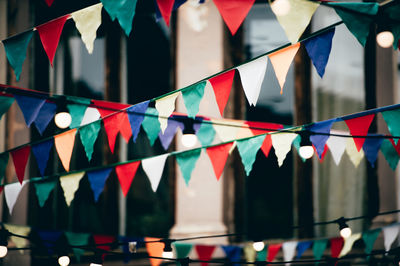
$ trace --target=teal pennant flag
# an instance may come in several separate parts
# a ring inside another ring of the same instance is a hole
[[[89,161],[92,159],[93,149],[94,151],[94,145],[98,136],[99,132],[101,128],[101,120],[97,120],[97,121],[91,123],[84,126],[79,129],[80,138],[85,150],[86,154],[87,157]]]
[[[34,182],[35,190],[36,188],[36,193],[40,207],[43,207],[49,196],[56,186],[57,182],[56,180],[50,180],[52,181],[48,181]]]
[[[381,229],[379,228],[377,229],[371,230],[363,233],[362,236],[363,241],[364,239],[365,247],[365,253],[367,254],[371,254],[375,242],[381,231]]]
[[[160,127],[160,123],[158,119],[159,114],[157,110],[153,108],[148,108],[145,113],[147,114],[144,119],[142,123],[142,126],[147,135],[148,138],[150,142],[151,146],[153,146],[155,141],[156,140],[161,129]]]
[[[316,240],[314,241],[312,249],[315,260],[321,260],[325,250],[326,250],[328,242],[328,240],[326,239],[319,239],[321,240]],[[318,264],[318,263],[319,262],[315,263]]]
[[[69,127],[72,129],[73,128],[79,127],[83,118],[88,105],[90,105],[91,101],[90,99],[89,99],[67,96],[67,100],[73,101],[75,103],[67,104],[67,108],[70,114],[72,119],[71,123]]]
[[[388,127],[389,132],[393,135],[391,136],[400,136],[400,109],[396,109],[398,110],[394,110],[386,111],[381,113]],[[398,138],[394,138],[393,141],[395,142],[396,146],[399,140]]]
[[[194,149],[196,150],[192,150],[178,154],[177,153],[176,158],[186,184],[188,187],[192,172],[199,158],[201,153],[201,149]]]
[[[192,249],[193,245],[194,244],[189,243],[185,243],[177,242],[173,244],[175,248],[176,254],[176,258],[184,258],[188,257],[189,254]]]
[[[215,137],[216,132],[213,127],[212,124],[205,121],[206,122],[202,122],[202,123],[199,130],[197,131],[196,135],[199,140],[203,146],[206,146],[211,145]]]
[[[266,136],[265,135],[261,135],[259,136],[243,140],[240,140],[236,141],[240,156],[246,172],[246,175],[249,176],[253,166],[254,161],[255,163],[257,153],[261,146]]]
[[[7,39],[3,41],[4,46],[8,60],[10,64],[14,70],[16,76],[16,80],[19,81],[21,72],[22,72],[22,67],[25,60],[27,51],[27,47],[31,39],[33,34],[33,30],[30,30]]]
[[[105,9],[108,13],[113,21],[117,18],[126,35],[129,36],[130,33],[132,29],[133,18],[134,18],[137,1],[138,0],[101,0],[102,3]]]
[[[1,96],[0,99],[0,120],[5,112],[6,113],[13,103],[15,99],[12,97]]]
[[[80,233],[65,232],[65,235],[69,244],[72,246],[84,246],[88,245],[90,237],[90,234]],[[83,255],[85,251],[84,249],[76,248],[72,248],[73,251],[76,259],[79,264],[80,260],[80,259],[82,255]]]
[[[381,145],[380,149],[392,170],[394,171],[396,168],[399,160],[399,156],[396,150],[390,141],[391,140],[385,139],[384,139]]]
[[[196,118],[195,117],[199,111],[199,106],[202,99],[204,95],[204,89],[206,85],[206,81],[205,81],[198,83],[186,88],[182,90],[182,94],[185,106],[187,110],[188,117],[192,118]]]

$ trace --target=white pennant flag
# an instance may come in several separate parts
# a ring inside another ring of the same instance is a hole
[[[291,146],[293,141],[299,135],[295,133],[278,133],[276,134],[271,134],[272,145],[273,145],[278,162],[279,167],[281,167],[286,157],[287,153],[291,150]]]
[[[175,109],[175,102],[180,92],[177,92],[172,94],[157,100],[156,99],[155,107],[158,111],[159,115],[158,119],[160,123],[160,127],[163,134],[168,125],[168,117],[172,114]]]
[[[213,127],[221,141],[225,142],[233,140],[235,140],[240,130],[243,126],[243,122],[239,122],[234,120],[229,120],[225,119],[223,120],[211,119]]]
[[[296,252],[296,248],[298,243],[297,241],[288,241],[290,242],[285,242],[282,244],[282,248],[284,261],[292,261],[294,257]]]
[[[63,176],[60,179],[60,183],[64,193],[65,201],[69,207],[71,203],[74,198],[75,194],[79,187],[79,183],[85,174],[85,172],[78,172],[80,173],[76,173]]]
[[[247,99],[250,105],[255,106],[257,102],[266,71],[267,66],[268,62],[268,56],[264,56],[238,67],[237,68],[240,74],[241,79],[243,88]]]
[[[336,165],[340,165],[339,164],[346,147],[346,137],[330,136],[326,143],[331,152],[333,158]],[[335,134],[344,134],[348,135],[348,132],[342,132],[331,130],[330,133]]]
[[[88,107],[86,110],[81,122],[81,126],[83,126],[91,123],[98,120],[100,118],[100,114],[98,110],[97,109],[92,107]]]
[[[22,189],[27,182],[28,181],[23,181],[22,184],[18,183],[14,183],[10,184],[4,186],[4,190],[6,202],[9,210],[10,215],[11,215],[15,204],[18,197]]]
[[[169,155],[170,154],[165,154],[151,158],[142,160],[141,164],[143,169],[148,177],[151,184],[151,186],[154,192],[156,192],[161,179],[165,164],[166,160]]]
[[[342,249],[339,255],[339,257],[342,257],[348,254],[351,250],[355,241],[356,241],[362,237],[362,234],[360,233],[355,233],[357,234],[353,234],[347,238],[344,239],[344,244]]]
[[[383,230],[384,242],[385,250],[388,252],[390,249],[393,242],[394,242],[398,235],[400,230],[399,224],[396,224],[398,225],[387,226],[382,229]]]
[[[362,148],[360,151],[358,151],[352,138],[347,138],[346,143],[346,147],[345,149],[351,161],[354,165],[357,168],[364,157],[364,152]]]

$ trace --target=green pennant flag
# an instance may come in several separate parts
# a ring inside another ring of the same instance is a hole
[[[73,246],[83,246],[88,245],[90,237],[90,234],[80,233],[65,232],[65,235],[69,244]],[[85,250],[84,249],[76,248],[72,248],[73,252],[79,264],[80,260],[80,257],[84,254]]]
[[[0,156],[0,184],[5,176],[5,173],[6,169],[9,159],[9,153],[7,152],[5,153],[1,153]]]
[[[192,249],[193,245],[194,244],[189,243],[185,243],[175,242],[174,245],[176,253],[176,258],[181,259],[179,258],[184,258],[188,257],[189,254]]]
[[[33,30],[31,30],[14,36],[3,41],[4,46],[8,60],[10,64],[14,70],[16,76],[16,80],[19,81],[21,72],[22,72],[22,67],[25,60],[27,51],[27,47],[31,39],[33,34]]]
[[[132,29],[132,24],[135,13],[136,6],[137,2],[137,0],[126,0],[122,1],[108,0],[101,0],[102,3],[105,9],[108,13],[110,16],[112,20],[118,19],[119,23],[124,30],[126,35],[129,36],[130,33]]]
[[[15,99],[13,97],[9,97],[4,96],[0,97],[0,120],[5,112],[6,113],[13,103]]]
[[[381,151],[383,154],[389,165],[392,168],[393,172],[396,168],[399,160],[399,156],[396,150],[390,141],[391,140],[385,139],[384,139],[381,145]]]
[[[206,81],[205,81],[198,83],[186,88],[182,90],[182,94],[185,106],[187,110],[188,117],[192,118],[196,118],[195,117],[199,111],[199,106],[204,94],[204,89],[206,85]]]
[[[176,159],[181,170],[184,179],[187,186],[188,186],[189,182],[190,181],[192,172],[195,167],[196,163],[197,162],[199,158],[201,153],[201,149],[194,149],[196,150],[192,150],[178,154],[176,155]]]
[[[328,240],[326,239],[322,239],[318,240],[315,240],[313,244],[312,250],[315,258],[317,260],[321,260],[325,250],[326,250],[328,242]],[[315,263],[318,264],[318,263],[319,262]]]
[[[148,138],[150,142],[151,146],[153,146],[155,141],[156,140],[161,129],[160,127],[160,123],[158,119],[159,114],[157,110],[153,108],[148,108],[145,113],[147,114],[144,119],[142,123],[142,126],[147,135]]]
[[[327,2],[326,4],[334,8],[336,12],[342,19],[346,26],[362,45],[365,46],[370,29],[370,25],[373,21],[373,16],[377,14],[379,6],[379,3],[371,3],[335,2]]]
[[[268,247],[269,246],[265,245],[264,249],[256,253],[257,254],[256,256],[256,260],[259,261],[266,261],[268,251]]]
[[[38,182],[34,182],[34,184],[36,191],[37,199],[38,197],[39,206],[42,208],[47,200],[50,194],[56,186],[56,180],[52,180],[50,181]]]
[[[71,116],[72,120],[72,121],[69,127],[72,129],[73,128],[79,127],[84,116],[85,112],[91,101],[90,99],[82,98],[68,96],[66,97],[68,98],[66,99],[77,103],[69,104],[68,103],[67,108]]]
[[[206,146],[211,145],[215,137],[216,132],[213,127],[211,123],[205,122],[204,121],[201,125],[201,126],[196,135],[200,142],[201,142],[202,146]]]
[[[259,136],[243,140],[240,140],[236,141],[240,156],[246,172],[246,175],[249,176],[256,158],[257,153],[263,143],[264,140],[266,136],[265,135],[261,135]]]
[[[395,110],[387,111],[381,113],[388,127],[389,132],[394,136],[400,136],[400,109]],[[396,146],[399,140],[400,139],[395,138],[393,140]]]
[[[374,244],[377,238],[381,231],[381,230],[379,227],[378,229],[370,230],[363,233],[362,238],[364,241],[366,247],[365,248],[365,252],[366,254],[370,254],[372,252]]]
[[[87,157],[89,161],[91,160],[94,148],[94,145],[98,136],[99,132],[101,128],[101,120],[97,120],[97,121],[91,123],[84,126],[79,129],[80,137],[82,143],[84,147],[86,154]]]

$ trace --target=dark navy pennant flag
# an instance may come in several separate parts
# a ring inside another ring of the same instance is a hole
[[[310,140],[315,147],[317,152],[320,159],[324,151],[325,145],[329,137],[328,133],[329,135],[332,126],[336,119],[326,120],[328,121],[319,122],[315,123],[308,127],[307,128],[311,133]],[[321,134],[313,134],[313,132],[316,133],[323,133]]]
[[[26,123],[29,128],[31,124],[34,120],[35,120],[39,113],[41,108],[44,104],[46,100],[45,98],[33,97],[18,95],[13,95],[16,100],[23,114]]]
[[[53,139],[52,139],[33,145],[32,146],[32,151],[34,155],[37,162],[38,168],[40,172],[41,175],[44,176],[48,161],[49,157],[50,151],[54,144]]]
[[[378,153],[380,149],[382,142],[383,142],[383,138],[366,138],[365,142],[364,143],[363,148],[366,158],[371,164],[373,168],[377,159]]]
[[[145,116],[144,115],[148,107],[150,101],[146,101],[132,106],[127,109],[127,112],[132,131],[133,139],[134,143],[135,142],[140,130],[140,127],[143,121]]]
[[[55,114],[57,109],[57,105],[53,103],[45,102],[43,106],[41,108],[37,116],[34,121],[36,127],[41,135],[42,135],[45,130],[50,122],[53,118]]]
[[[303,242],[298,242],[297,246],[296,250],[297,248],[297,254],[296,259],[302,258],[301,257],[306,250],[310,248],[313,242],[314,241],[301,241]]]
[[[112,169],[113,168],[108,168],[99,170],[92,171],[87,173],[91,188],[92,188],[94,195],[95,202],[97,202],[99,197],[103,190],[105,185],[106,180],[107,180]]]

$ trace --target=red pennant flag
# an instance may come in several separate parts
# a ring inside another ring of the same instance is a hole
[[[261,147],[262,152],[263,152],[266,157],[267,158],[268,158],[270,150],[271,150],[272,146],[272,142],[271,135],[267,134],[265,138]]]
[[[232,143],[229,143],[217,146],[207,148],[206,151],[208,155],[213,166],[213,167],[217,180],[219,180],[222,173],[231,148],[234,142],[230,142]]]
[[[228,27],[233,36],[235,34],[247,15],[256,0],[213,0]]]
[[[140,160],[135,162],[129,163],[130,164],[119,165],[115,167],[118,178],[124,195],[126,197],[137,170],[140,164]]]
[[[258,135],[268,133],[266,132],[271,132],[279,130],[284,128],[285,127],[281,124],[272,123],[264,122],[250,121],[246,121],[245,124],[247,124],[254,135]]]
[[[45,0],[46,3],[49,7],[53,4],[54,0]]]
[[[338,258],[341,251],[343,247],[344,243],[344,242],[343,238],[339,237],[338,238],[334,238],[330,239],[331,251],[331,257],[334,258]],[[337,263],[336,261],[335,266]]]
[[[165,22],[166,22],[167,26],[169,26],[171,13],[173,8],[174,2],[174,0],[157,0],[157,3],[160,11],[163,17]]]
[[[221,116],[223,116],[223,113],[229,97],[231,91],[233,79],[235,74],[235,69],[234,69],[209,79],[209,81],[212,86],[220,112]]]
[[[111,114],[127,108],[131,106],[131,105],[119,103],[110,102],[106,101],[98,100],[92,100],[93,106],[97,108],[102,118]]]
[[[370,126],[374,118],[375,114],[372,114],[360,117],[351,119],[345,121],[350,131],[350,135],[355,135],[366,136],[368,132]],[[359,151],[361,150],[363,145],[365,141],[365,138],[353,138],[357,149]]]
[[[18,179],[21,185],[24,179],[25,170],[29,156],[31,147],[29,146],[25,146],[21,148],[16,150],[11,151],[11,153],[16,173]]]
[[[4,186],[0,186],[0,193],[2,193],[4,189]]]
[[[98,245],[97,248],[100,249],[107,251],[111,250],[111,245],[111,243],[115,242],[116,239],[115,236],[99,235],[93,235],[93,239],[94,239],[96,245]],[[102,255],[102,260],[104,260],[104,259],[107,254],[105,253],[103,254]],[[110,245],[101,245],[103,244],[110,244]]]
[[[272,262],[278,253],[281,248],[282,244],[270,244],[272,245],[268,245],[267,260],[268,262]]]
[[[213,252],[214,252],[215,248],[215,246],[197,245],[196,244],[195,248],[198,255],[199,260],[202,260],[207,261],[211,260]],[[204,262],[200,264],[202,265],[200,266],[206,266],[209,264]]]
[[[49,59],[51,66],[53,66],[53,61],[59,41],[64,25],[66,21],[69,17],[71,15],[68,15],[61,17],[36,27],[38,32],[44,49]]]

